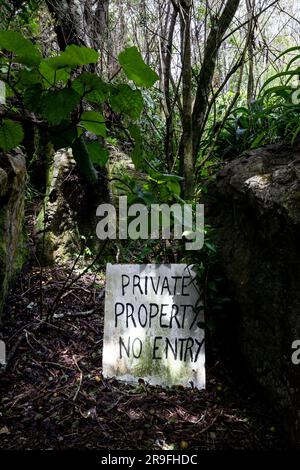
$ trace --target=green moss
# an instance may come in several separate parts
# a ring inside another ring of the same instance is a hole
[[[17,275],[20,273],[28,254],[27,243],[27,237],[25,227],[21,225],[20,233],[14,255],[12,266],[8,266],[9,260],[7,244],[8,246],[7,234],[5,228],[7,224],[7,219],[9,216],[6,206],[0,210],[0,314],[2,312],[6,297],[11,286]],[[21,215],[19,220],[20,225],[23,224],[22,215]]]
[[[284,203],[285,206],[289,214],[292,218],[297,220],[299,219],[300,207],[300,191],[293,191],[295,192],[290,192],[286,197]]]

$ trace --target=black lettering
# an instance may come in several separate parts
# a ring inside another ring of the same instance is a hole
[[[189,294],[189,293],[184,290],[189,286],[189,282],[188,284],[184,281],[186,280],[190,280],[190,276],[183,276],[182,279],[182,286],[181,295],[186,296],[190,295]]]
[[[168,359],[168,357],[169,347],[172,352],[175,360],[177,359],[177,337],[175,340],[174,349],[173,347],[170,340],[166,336],[166,351],[165,349],[166,355],[166,359]]]
[[[157,336],[154,338],[153,353],[153,359],[162,359],[161,355],[160,357],[156,357],[156,350],[160,348],[157,345],[156,347],[156,342],[157,340],[161,340],[162,338],[161,336]]]
[[[156,317],[158,315],[159,311],[159,306],[155,303],[150,303],[150,307],[149,320],[149,327],[151,328],[152,323],[152,319]],[[152,310],[155,306],[156,310],[156,311],[153,315]]]
[[[150,277],[153,290],[156,295],[157,295],[160,281],[160,276],[158,277],[156,286],[154,286],[154,281],[152,276]]]
[[[191,330],[195,324],[197,320],[198,316],[200,312],[198,311],[193,307],[192,308],[194,313],[194,317],[191,324],[189,329]]]
[[[134,357],[134,358],[138,359],[141,355],[142,351],[142,342],[139,338],[135,338],[132,344],[132,353]],[[138,344],[137,349],[138,347],[138,352],[135,352],[135,345],[137,342]]]
[[[134,327],[136,327],[136,323],[134,318],[133,315],[134,308],[132,304],[130,303],[126,303],[126,326],[128,329],[129,323],[129,318],[131,318],[132,322]],[[131,312],[129,312],[129,309],[131,309]]]
[[[141,280],[139,275],[134,275],[133,278],[133,295],[135,292],[135,288],[138,287],[140,291],[141,294],[143,294],[143,292],[141,288],[140,283]]]
[[[195,356],[194,362],[196,362],[198,358],[200,352],[203,344],[204,344],[204,339],[200,342],[196,341],[198,340],[196,338],[195,341],[197,344],[198,345],[198,349]]]
[[[182,318],[181,328],[184,328],[185,324],[186,313],[186,309],[189,307],[191,307],[193,311],[193,305],[185,304],[182,305],[179,306],[182,307],[183,307],[183,311]]]
[[[121,303],[117,302],[115,305],[115,328],[117,327],[118,319],[118,317],[124,313],[124,311],[125,307],[123,303]],[[121,306],[121,311],[119,313],[117,312],[118,308],[118,306]]]
[[[193,354],[192,350],[194,343],[194,342],[193,338],[189,337],[187,340],[185,352],[184,356],[184,360],[186,363],[187,359],[187,354],[189,350],[190,353],[190,361],[193,362]]]
[[[175,304],[172,305],[172,306],[170,322],[170,328],[172,328],[174,318],[177,324],[178,328],[180,328],[180,324],[177,317],[179,309],[177,305]],[[174,311],[175,309],[175,313]]]
[[[131,356],[130,355],[130,337],[128,337],[127,344],[127,348],[122,337],[119,337],[119,356],[121,360],[123,358],[122,353],[122,347],[123,347],[126,353],[127,357]]]
[[[147,323],[148,315],[147,309],[145,305],[143,304],[141,304],[138,311],[138,317],[140,326],[145,327]],[[145,317],[144,324],[141,320],[141,311],[143,307],[145,313]]]
[[[161,290],[161,295],[163,295],[163,292],[166,288],[168,293],[170,295],[171,295],[171,291],[170,290],[168,278],[165,275],[163,282]]]
[[[163,308],[166,307],[168,307],[168,304],[161,304],[160,315],[160,327],[163,328],[168,328],[169,325],[165,324],[162,323],[162,317],[166,317],[167,316],[167,312],[163,312]]]
[[[174,287],[173,295],[176,295],[177,291],[176,293],[177,289],[177,282],[180,278],[181,280],[181,276],[172,276],[171,278],[175,280]]]
[[[180,361],[182,361],[184,356],[183,353],[184,348],[184,344],[187,340],[187,338],[179,338],[178,340],[180,343]]]
[[[124,296],[125,291],[125,287],[127,287],[129,285],[130,281],[130,279],[128,275],[123,274],[122,277],[122,296]],[[126,284],[124,283],[125,279],[126,277],[128,281]]]

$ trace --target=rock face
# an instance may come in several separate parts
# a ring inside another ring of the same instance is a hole
[[[25,259],[26,251],[23,227],[24,215],[24,195],[26,179],[26,168],[24,155],[19,151],[15,151],[8,154],[0,154],[0,314],[2,310],[4,301],[10,285],[14,277],[21,268]]]
[[[229,163],[219,172],[216,180],[209,185],[206,208],[208,216],[207,221],[215,227],[220,251],[221,263],[231,286],[238,306],[235,335],[242,355],[250,371],[282,418],[291,442],[300,448],[300,366],[292,363],[292,342],[300,338],[300,142],[292,146],[284,143],[252,151]]]
[[[39,236],[38,252],[40,261],[44,264],[51,264],[55,262],[66,264],[80,253],[85,243],[91,251],[97,250],[99,242],[96,236],[96,209],[98,205],[106,200],[108,196],[107,186],[103,181],[96,185],[89,184],[78,170],[70,150],[61,150],[55,154],[49,176],[49,180],[45,202],[45,211],[46,215],[44,218],[44,210],[41,211],[38,218],[37,229]]]

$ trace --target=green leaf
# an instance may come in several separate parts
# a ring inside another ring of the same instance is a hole
[[[143,167],[143,159],[144,153],[142,141],[141,132],[139,126],[135,125],[136,124],[131,124],[129,127],[130,134],[135,143],[135,145],[131,155],[132,160],[137,170],[138,169]]]
[[[68,67],[73,68],[84,65],[97,62],[99,56],[98,52],[93,49],[81,46],[71,45],[66,47],[65,51],[62,52],[59,56],[50,58],[45,61],[49,66],[55,70]]]
[[[272,81],[278,78],[280,78],[284,76],[289,76],[290,78],[293,76],[299,75],[300,71],[300,70],[296,70],[294,71],[287,71],[278,73],[274,75],[268,79],[266,81],[263,85],[260,91],[260,92]]]
[[[51,129],[51,141],[54,147],[54,151],[67,147],[72,147],[74,141],[78,138],[76,126],[68,121],[63,121],[57,126],[53,126]]]
[[[44,93],[40,102],[39,112],[49,123],[55,125],[59,124],[63,120],[67,120],[70,116],[71,112],[80,101],[80,97],[74,90],[70,89],[60,89],[62,90],[50,91]]]
[[[282,56],[294,51],[299,50],[300,50],[300,46],[295,46],[290,48],[289,48],[284,51],[278,55],[275,59],[276,60],[277,60],[282,57]]]
[[[73,142],[72,148],[72,152],[75,160],[80,170],[91,183],[95,183],[97,180],[97,174],[93,165],[85,143],[83,139],[80,137]]]
[[[32,86],[25,89],[23,98],[24,102],[24,103],[29,111],[33,111],[34,112],[39,113],[40,109],[40,101],[42,96],[43,90],[42,85],[41,83],[37,83]]]
[[[141,55],[136,47],[127,48],[119,54],[118,58],[119,62],[123,69],[128,79],[133,80],[136,85],[144,87],[149,88],[159,79],[158,75],[147,65],[144,62]]]
[[[0,125],[0,148],[4,151],[8,151],[18,146],[22,141],[24,137],[22,126],[18,123],[8,119],[3,119]]]
[[[166,183],[170,192],[178,196],[180,196],[181,190],[180,184],[176,181],[170,180]]]
[[[39,64],[42,58],[40,53],[34,44],[30,41],[22,36],[19,32],[8,30],[2,30],[0,33],[0,48],[5,49],[11,52],[16,55],[16,61],[29,66],[35,66]]]
[[[48,59],[41,61],[39,68],[40,73],[43,78],[48,86],[54,86],[57,82],[61,82],[66,83],[70,76],[70,70],[66,69],[66,68],[58,70],[52,68],[50,64],[47,61]]]
[[[86,144],[87,149],[91,159],[92,163],[99,165],[100,167],[104,167],[106,164],[109,158],[109,154],[108,150],[100,145],[98,141],[94,141],[96,142],[90,142]]]
[[[41,79],[37,70],[28,70],[24,69],[19,71],[18,76],[18,80],[15,86],[16,86],[17,89],[22,89],[22,90],[40,83]]]
[[[102,80],[102,79],[94,74],[88,72],[84,72],[75,79],[72,84],[72,88],[79,94],[86,97],[90,102],[97,103],[103,103],[107,97],[108,91],[108,86]]]
[[[263,96],[265,96],[269,94],[274,94],[280,96],[281,96],[287,99],[290,96],[291,92],[294,89],[290,86],[286,85],[278,85],[280,86],[276,86],[269,88],[265,91]]]
[[[143,109],[144,103],[142,95],[139,90],[134,90],[129,86],[125,84],[122,84],[117,86],[112,90],[110,100],[111,105],[114,111],[126,114],[133,119],[138,119]]]
[[[81,120],[80,122],[85,129],[91,132],[96,135],[104,137],[106,136],[106,128],[104,119],[102,115],[94,111],[85,111],[81,116]]]

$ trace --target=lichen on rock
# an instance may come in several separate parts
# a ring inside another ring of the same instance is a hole
[[[26,169],[25,158],[21,151],[17,150],[6,154],[0,154],[0,314],[2,310],[6,295],[13,280],[22,267],[26,256],[26,239],[23,225],[24,219],[24,199],[26,179]]]

